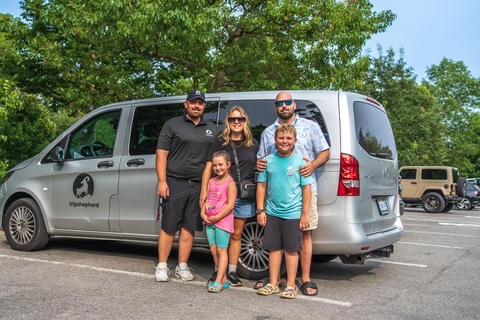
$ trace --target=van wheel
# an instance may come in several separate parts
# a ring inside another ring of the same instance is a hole
[[[9,207],[6,213],[4,228],[6,237],[10,245],[14,250],[25,251],[33,251],[42,249],[49,242],[49,235],[46,230],[45,224],[40,210],[37,204],[33,199],[28,198],[25,198],[14,201]]]
[[[243,230],[241,243],[242,243],[240,255],[237,267],[237,272],[241,277],[253,280],[258,280],[269,276],[269,252],[262,249],[262,245],[264,236],[264,227],[260,226],[256,221],[256,217],[247,220]],[[282,263],[280,273],[281,275],[285,274],[286,270],[285,262],[283,260]]]
[[[454,205],[454,203],[448,203],[448,205],[447,203],[442,211],[442,213],[446,213],[452,210],[452,209]]]
[[[472,204],[470,200],[467,198],[463,198],[457,202],[457,206],[459,210],[470,210],[472,208]]]
[[[426,212],[431,213],[439,213],[444,209],[445,205],[445,201],[442,196],[435,192],[430,192],[423,196],[422,201],[422,206]]]

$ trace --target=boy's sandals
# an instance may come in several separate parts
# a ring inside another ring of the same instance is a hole
[[[281,297],[284,298],[290,299],[294,299],[297,297],[298,293],[298,288],[296,285],[295,287],[287,286],[285,290],[281,293]]]
[[[222,285],[218,282],[214,281],[216,282],[214,282],[209,286],[207,290],[209,291],[207,292],[218,293],[221,291],[222,291]]]
[[[263,295],[267,296],[268,295],[276,294],[280,292],[280,290],[278,286],[273,286],[272,284],[268,283],[268,284],[262,287],[257,290],[257,294]]]

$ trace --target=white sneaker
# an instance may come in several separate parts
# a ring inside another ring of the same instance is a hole
[[[191,281],[195,278],[194,277],[191,272],[192,269],[188,267],[184,269],[181,269],[178,265],[175,269],[175,277],[185,281]]]
[[[162,282],[166,282],[168,279],[170,271],[168,268],[169,267],[162,268],[158,265],[160,265],[159,263],[156,267],[155,275],[156,279],[156,281]]]

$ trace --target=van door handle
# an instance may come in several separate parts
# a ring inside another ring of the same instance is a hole
[[[114,166],[114,162],[110,160],[108,161],[104,161],[100,162],[97,164],[97,168],[99,168],[99,169],[103,167],[109,168],[107,167],[112,167]]]
[[[412,185],[416,185],[418,183],[416,182],[411,182]]]
[[[126,164],[128,167],[134,166],[138,166],[143,165],[145,164],[145,160],[143,158],[139,158],[137,159],[133,159],[128,161]]]

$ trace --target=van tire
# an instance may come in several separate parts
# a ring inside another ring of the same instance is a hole
[[[262,248],[264,233],[264,227],[259,225],[256,221],[256,217],[248,219],[244,227],[242,235],[242,245],[237,267],[237,274],[242,277],[253,280],[259,280],[269,276],[269,253]],[[282,260],[280,275],[284,275],[286,272],[286,264],[283,258]]]
[[[5,216],[4,229],[6,237],[12,249],[20,251],[32,251],[39,250],[45,247],[49,240],[49,234],[47,233],[45,223],[38,204],[32,198],[22,198],[13,202],[9,207]]]
[[[425,211],[429,213],[441,213],[445,206],[445,201],[442,195],[439,194],[435,192],[431,192],[426,194],[422,197],[422,199],[421,204]]]

